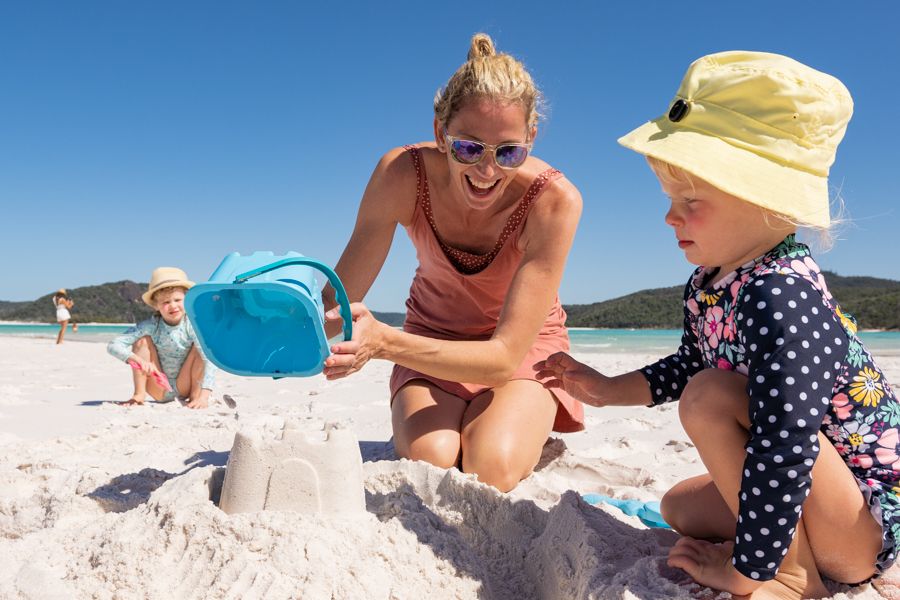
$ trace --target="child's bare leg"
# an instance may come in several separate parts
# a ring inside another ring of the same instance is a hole
[[[68,320],[60,322],[60,330],[59,330],[56,342],[57,345],[62,343],[64,338],[65,331],[68,324]]]
[[[681,534],[689,537],[683,538],[677,543],[688,546],[678,549],[687,553],[704,553],[715,563],[730,563],[735,535],[736,519],[708,473],[680,482],[665,495],[661,503],[661,511],[668,524]],[[756,600],[775,599],[795,599],[801,597],[796,590],[806,588],[808,576],[806,570],[814,570],[813,580],[820,581],[805,535],[798,534],[779,572],[780,581],[763,585],[750,596],[734,596],[734,598],[752,598]],[[799,573],[789,570],[790,560],[796,559],[799,564],[805,565],[805,569]],[[704,545],[705,540],[725,542],[716,546]],[[789,584],[783,585],[784,580],[790,580]]]
[[[733,513],[722,497],[711,477],[708,473],[681,481],[670,489],[661,500],[661,513],[666,522],[678,533],[695,538],[713,541],[731,541],[735,538],[736,522]]]
[[[164,397],[165,391],[152,379],[140,370],[133,369],[134,393],[129,401],[125,402],[126,405],[138,405],[144,403],[148,391],[155,400],[160,400]],[[136,341],[132,347],[132,352],[143,360],[150,362],[155,365],[157,369],[161,370],[161,368],[156,348],[149,336],[144,336]]]
[[[205,371],[205,364],[196,347],[192,346],[177,378],[176,385],[180,396],[189,398],[186,407],[196,409],[207,408],[210,390],[202,388],[202,382]]]
[[[818,572],[845,583],[854,583],[869,577],[874,571],[875,557],[881,546],[881,526],[871,517],[853,476],[829,441],[819,433],[820,455],[813,469],[814,484],[804,506],[804,514],[793,543],[774,580],[765,584],[755,592],[754,597],[815,597],[827,594]],[[718,370],[707,370],[694,377],[682,396],[680,413],[685,429],[694,442],[725,505],[736,515],[738,510],[738,497],[749,425],[746,378],[735,373]],[[701,485],[697,488],[705,493],[706,505],[692,505],[675,494],[666,505],[685,535],[708,534],[703,529],[693,530],[700,517],[690,510],[715,510],[716,503],[709,488]],[[696,551],[709,559],[707,548]],[[721,570],[734,570],[729,562]]]

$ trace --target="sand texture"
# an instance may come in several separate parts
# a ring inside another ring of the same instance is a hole
[[[351,378],[331,383],[320,377],[274,380],[221,375],[209,410],[191,411],[177,402],[125,409],[114,402],[130,397],[130,368],[107,355],[103,344],[70,342],[56,348],[50,340],[0,337],[0,586],[0,598],[57,599],[235,599],[344,598],[377,599],[461,598],[465,599],[704,598],[728,597],[693,584],[682,572],[665,566],[666,551],[678,536],[667,530],[651,529],[614,508],[585,504],[580,494],[593,493],[645,500],[658,499],[676,481],[704,470],[677,420],[677,407],[587,410],[587,432],[552,436],[535,473],[506,495],[466,474],[396,458],[392,447],[387,385],[391,365],[375,361]],[[218,506],[229,453],[238,431],[263,441],[278,439],[287,421],[312,440],[324,440],[327,423],[353,432],[361,449],[365,510],[316,513],[262,510],[226,514]],[[591,354],[578,357],[611,374],[641,366],[656,357],[636,354]],[[836,598],[872,599],[900,597],[900,586],[884,580],[879,591],[870,585],[851,588],[833,586]],[[900,358],[879,360],[890,381],[900,381]],[[225,405],[223,393],[234,399],[235,409]]]

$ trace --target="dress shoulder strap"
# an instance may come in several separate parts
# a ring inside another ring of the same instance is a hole
[[[430,201],[428,191],[427,176],[419,148],[414,145],[404,145],[403,147],[408,153],[412,159],[416,173],[417,187],[417,192],[416,203],[421,204],[424,209],[427,205],[427,212],[430,212]]]

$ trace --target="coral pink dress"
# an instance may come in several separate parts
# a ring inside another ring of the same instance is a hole
[[[550,182],[562,176],[558,170],[548,169],[535,178],[510,218],[494,249],[487,254],[475,255],[447,246],[438,236],[434,224],[424,163],[416,147],[406,146],[415,165],[418,189],[414,216],[406,230],[416,250],[419,264],[409,293],[404,331],[429,338],[449,340],[487,340],[493,334],[512,280],[524,255],[517,243],[530,208]],[[566,315],[557,296],[533,345],[510,379],[535,379],[534,364],[556,352],[569,350],[569,340],[565,324]],[[446,392],[469,401],[491,387],[472,383],[447,381],[395,364],[390,383],[392,399],[403,385],[415,379],[427,380]],[[563,390],[552,391],[559,401],[553,431],[572,432],[584,429],[583,405]]]

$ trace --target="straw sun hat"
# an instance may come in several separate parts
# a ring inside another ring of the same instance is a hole
[[[763,52],[731,51],[704,56],[691,64],[666,114],[639,127],[618,140],[624,146],[687,171],[729,194],[795,220],[798,224],[827,228],[830,223],[827,175],[852,114],[853,103],[847,88],[837,79],[784,56]]]
[[[173,287],[181,287],[189,289],[196,284],[192,281],[188,280],[186,273],[181,269],[173,267],[159,267],[153,271],[147,291],[142,296],[143,301],[148,305],[155,308],[152,299],[153,294],[161,289]]]

